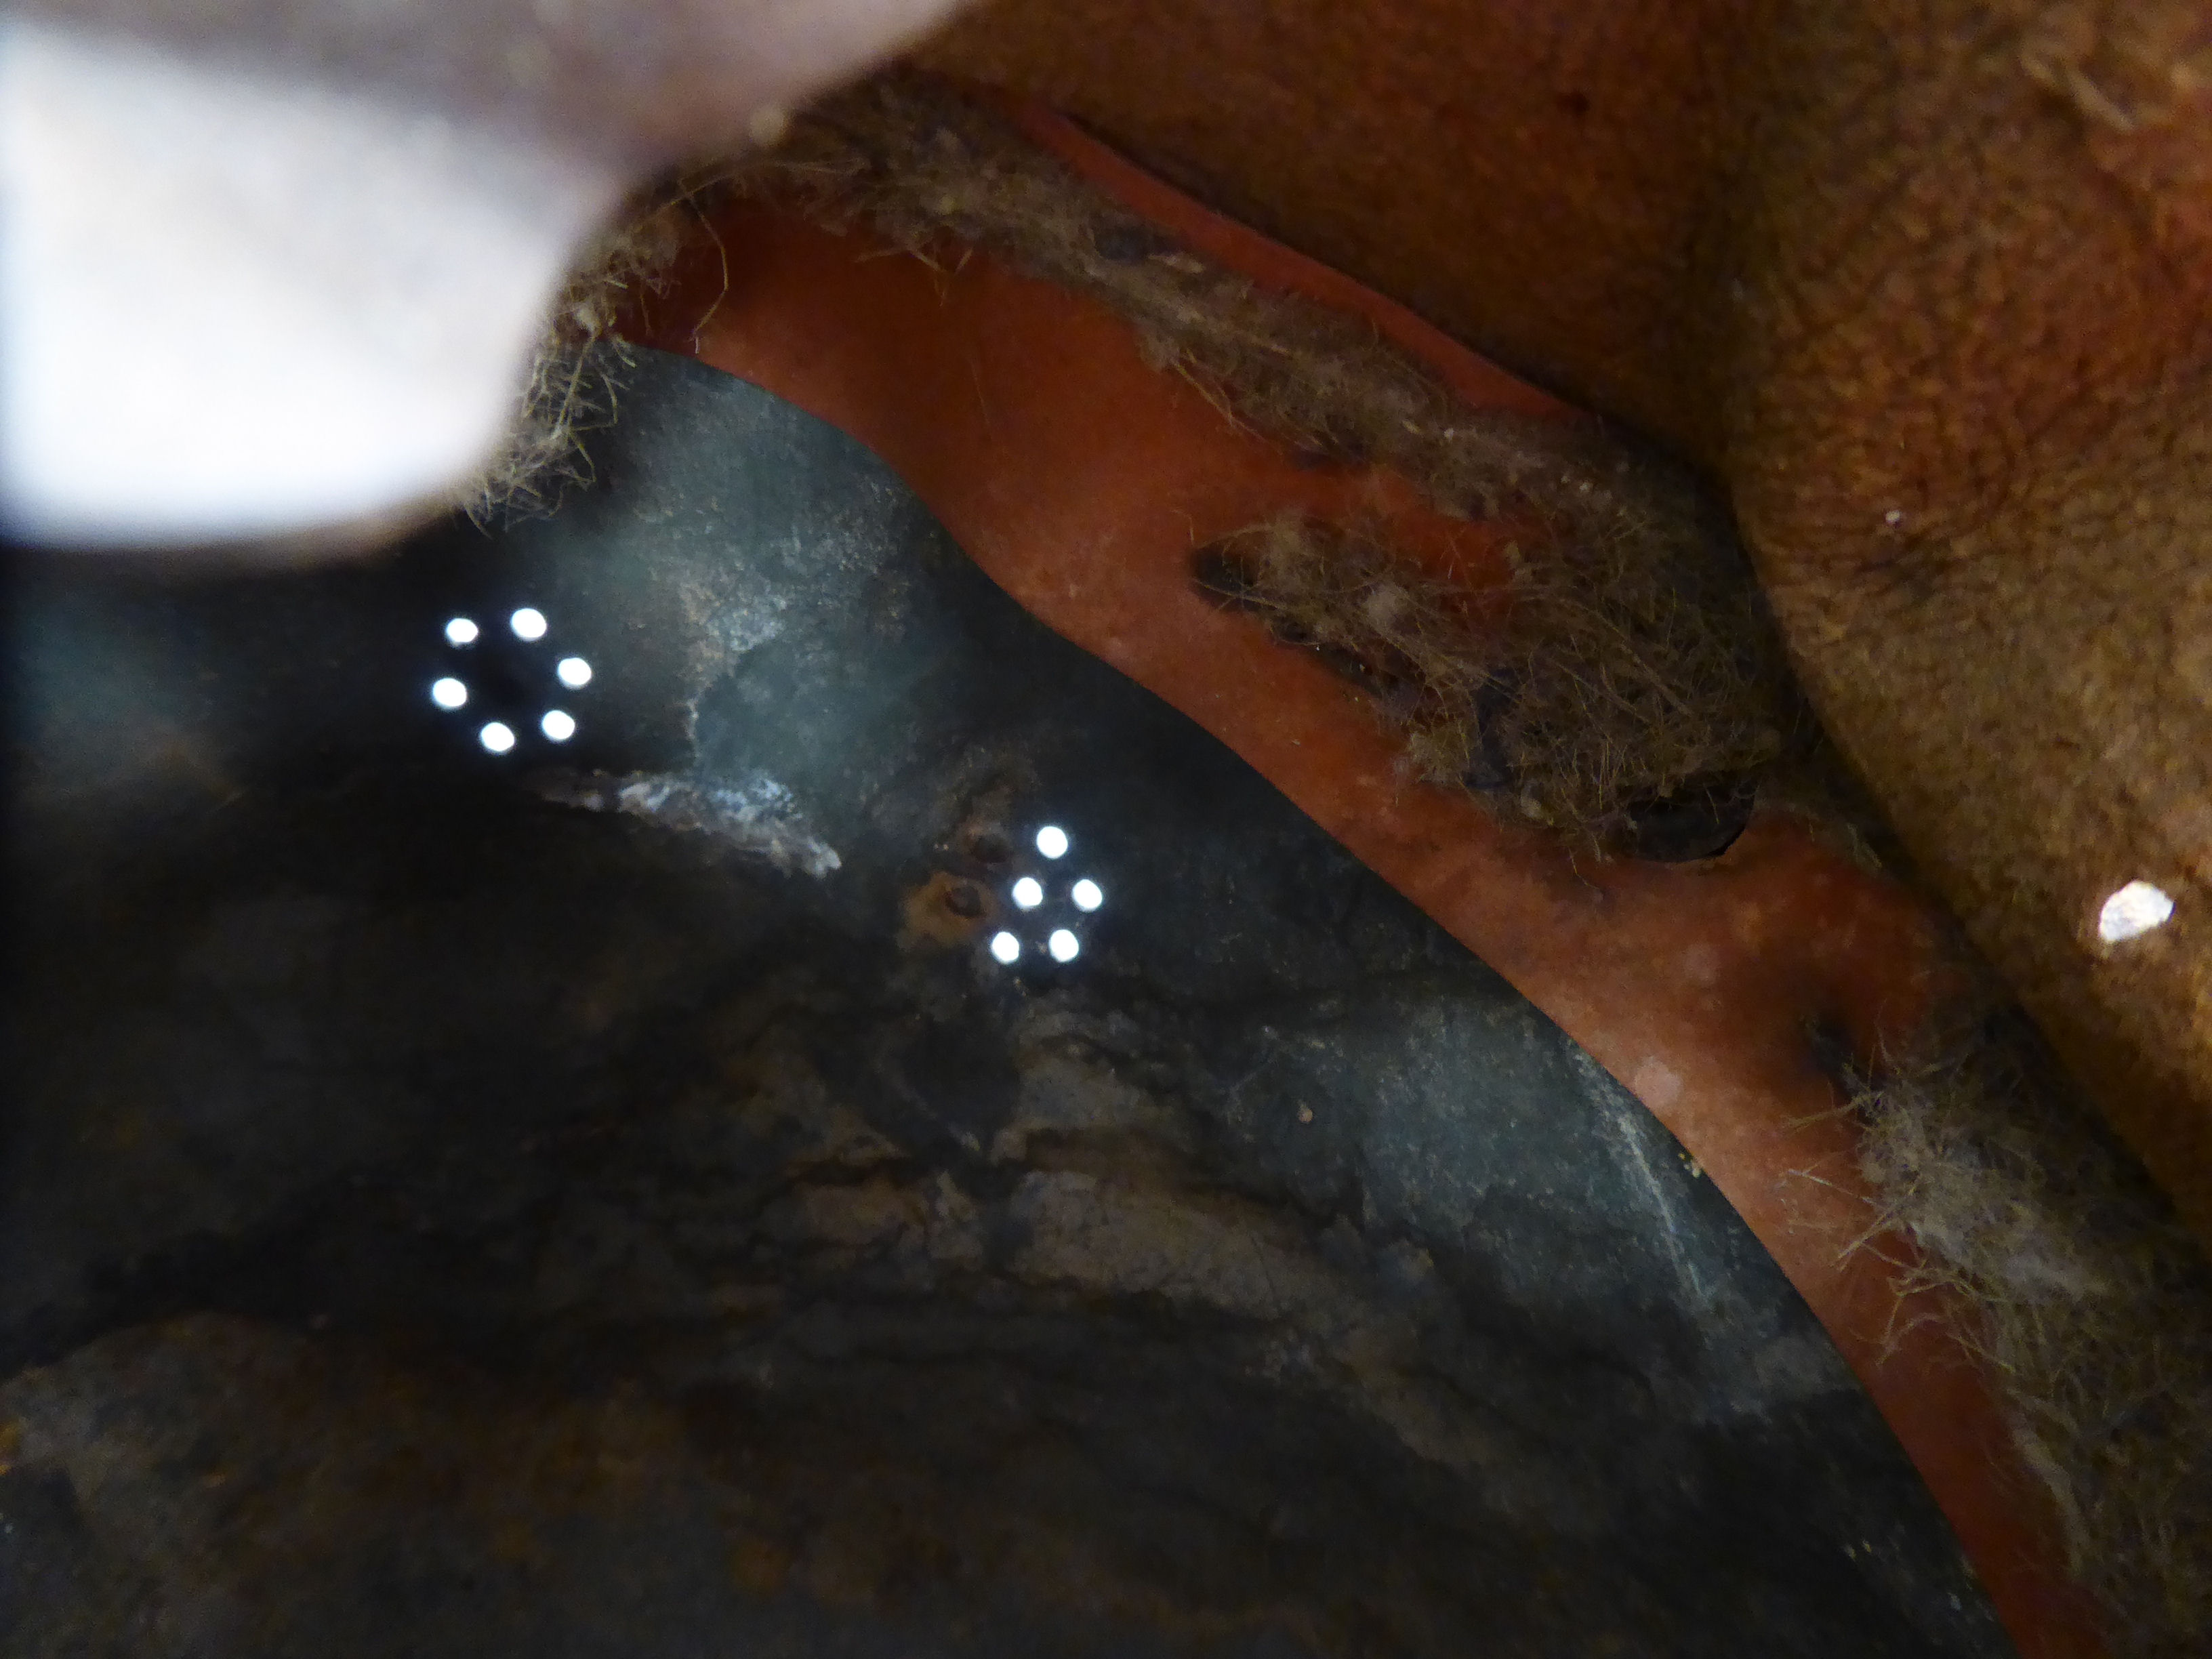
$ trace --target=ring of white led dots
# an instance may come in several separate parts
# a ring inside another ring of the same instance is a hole
[[[1083,953],[1084,939],[1074,923],[1099,911],[1107,901],[1104,888],[1087,873],[1066,881],[1053,870],[1040,873],[1022,872],[1010,879],[1004,892],[1018,924],[1035,923],[1035,931],[1026,933],[1007,927],[993,933],[985,942],[988,955],[1002,967],[1014,967],[1034,949],[1055,964],[1073,963]],[[1029,842],[1039,857],[1054,864],[1067,857],[1076,843],[1067,830],[1058,823],[1046,823],[1037,827]]]
[[[507,633],[527,646],[545,641],[552,627],[545,613],[532,605],[514,608],[506,617]],[[580,725],[574,714],[561,706],[548,706],[533,722],[525,725],[550,744],[566,744],[575,737]],[[428,690],[432,702],[449,714],[466,708],[475,696],[467,681],[455,672],[436,678]],[[471,616],[456,615],[445,621],[441,632],[447,647],[457,653],[471,652],[484,641],[484,628]],[[477,744],[489,755],[504,755],[514,751],[521,741],[514,726],[506,720],[492,719],[477,726]],[[590,685],[595,673],[591,664],[581,656],[568,653],[553,664],[552,677],[563,690],[574,692]]]

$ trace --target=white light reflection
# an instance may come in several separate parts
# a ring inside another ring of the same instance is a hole
[[[2097,925],[2100,937],[2104,943],[2113,944],[2132,939],[2163,926],[2172,916],[2173,900],[2160,888],[2148,882],[2136,879],[2115,891],[2104,902]]]

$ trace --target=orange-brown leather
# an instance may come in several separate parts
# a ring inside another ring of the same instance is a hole
[[[1511,1],[999,0],[972,13],[925,53],[931,64],[1038,95],[1238,216],[1401,299],[1446,330],[1566,395],[1650,432],[1710,469],[1730,495],[1814,702],[1923,867],[2199,1232],[2212,1240],[2212,597],[2199,550],[2212,545],[2212,5],[2200,0],[1976,3],[1972,0],[1705,0],[1570,9]],[[2118,948],[2095,937],[2103,896],[2132,878],[2154,880],[2178,901],[2166,929]]]
[[[1701,867],[1580,864],[1552,836],[1499,823],[1465,796],[1410,784],[1374,714],[1320,665],[1199,592],[1189,578],[1194,547],[1285,508],[1389,527],[1400,546],[1470,579],[1497,565],[1491,531],[1433,514],[1405,481],[1381,468],[1314,469],[1233,426],[1190,387],[1146,366],[1131,327],[1091,302],[974,256],[925,265],[757,206],[731,210],[633,332],[763,384],[854,434],[893,465],[982,567],[1041,618],[1145,684],[1214,732],[1351,848],[1515,982],[1651,1107],[1750,1223],[1832,1334],[1952,1519],[2023,1654],[2043,1659],[2096,1652],[2085,1607],[2066,1587],[2045,1510],[2004,1434],[1983,1373],[1924,1299],[1903,1295],[1903,1245],[1869,1241],[1850,1126],[1808,1043],[1808,1018],[1837,1020],[1865,1042],[1911,1024],[1929,994],[1929,918],[1896,884],[1866,874],[1784,817],[1762,818],[1722,860]],[[1364,312],[1477,403],[1577,418],[1348,283],[1176,198],[1033,112],[1030,129],[1194,249],[1264,281]]]

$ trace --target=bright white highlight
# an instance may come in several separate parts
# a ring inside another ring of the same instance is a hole
[[[1011,894],[1014,904],[1024,910],[1035,908],[1043,902],[1045,895],[1042,884],[1034,878],[1024,877],[1014,882]]]
[[[1071,930],[1060,929],[1052,933],[1048,941],[1048,950],[1055,962],[1064,963],[1073,960],[1080,950],[1079,941]]]
[[[1069,838],[1064,830],[1055,826],[1046,826],[1039,830],[1036,838],[1036,849],[1046,858],[1055,860],[1066,854],[1070,846]]]
[[[215,4],[154,2],[0,8],[0,534],[68,544],[195,546],[373,520],[463,488],[509,427],[520,376],[578,248],[616,209],[646,158],[695,146],[749,112],[790,109],[917,36],[951,9],[951,0],[664,7],[653,13],[673,95],[617,97],[564,124],[566,83],[636,85],[637,47],[602,25],[606,8],[559,0],[488,7],[428,3]],[[483,27],[494,10],[531,26],[503,39]],[[250,330],[210,329],[209,318],[252,317]],[[776,118],[756,114],[747,131],[769,134]],[[685,94],[711,85],[711,108]],[[389,73],[395,52],[416,74]]]
[[[516,738],[511,728],[501,722],[494,721],[485,725],[479,732],[479,740],[484,749],[494,754],[504,754],[514,747]]]
[[[449,643],[455,647],[464,647],[474,643],[479,636],[479,629],[473,620],[465,617],[455,617],[446,624],[444,633]]]
[[[576,720],[564,711],[555,709],[546,713],[541,720],[541,730],[548,738],[556,743],[566,742],[574,736],[577,729]]]
[[[77,546],[199,544],[335,528],[448,493],[476,471],[510,422],[520,373],[577,244],[622,195],[637,137],[611,129],[592,143],[544,143],[476,112],[477,87],[410,95],[343,70],[393,8],[307,9],[136,5],[109,12],[0,11],[0,516],[9,534]],[[471,21],[450,8],[408,12],[426,62],[468,47]],[[748,29],[728,29],[763,65],[782,62]],[[251,331],[209,330],[210,316],[251,316]],[[786,27],[831,33],[811,6]],[[750,102],[781,88],[754,84],[734,94]],[[263,51],[280,15],[285,52]]]
[[[1097,911],[1103,902],[1103,893],[1099,884],[1088,878],[1075,882],[1071,890],[1071,899],[1078,908],[1085,912]]]
[[[592,677],[592,671],[588,662],[582,658],[571,656],[562,659],[556,665],[556,675],[562,684],[571,690],[580,689],[589,684]]]
[[[549,628],[544,614],[532,607],[524,607],[514,611],[509,618],[510,628],[517,637],[526,641],[534,641],[543,637]]]
[[[430,694],[433,701],[441,709],[453,710],[465,707],[468,699],[468,691],[465,684],[459,679],[448,677],[438,679],[432,685]]]
[[[2141,936],[2165,924],[2171,917],[2174,908],[2172,897],[2154,884],[2136,879],[2127,884],[2107,897],[2099,915],[2098,930],[2100,939],[2106,944],[2120,943]]]
[[[1002,964],[1011,965],[1018,959],[1021,952],[1021,943],[1012,933],[1002,931],[995,934],[991,940],[989,948],[994,957]]]

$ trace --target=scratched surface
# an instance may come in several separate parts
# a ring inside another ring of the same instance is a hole
[[[1029,619],[969,565],[892,476],[846,438],[735,380],[643,352],[583,495],[494,538],[449,526],[377,568],[189,585],[44,566],[20,583],[12,623],[17,745],[15,1102],[0,1181],[0,1649],[135,1654],[1660,1654],[1997,1656],[2008,1651],[1933,1504],[1813,1318],[1669,1135],[1520,997],[1186,720]],[[530,604],[550,619],[543,647],[448,648],[441,625]],[[475,702],[453,717],[426,695],[441,672],[473,677]],[[574,711],[573,741],[535,738],[536,698]],[[497,711],[522,738],[495,758],[474,737]],[[588,688],[552,689],[560,654],[592,661]]]

